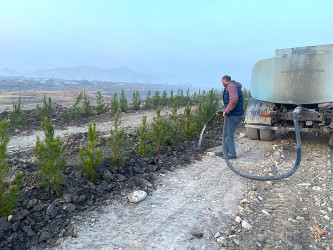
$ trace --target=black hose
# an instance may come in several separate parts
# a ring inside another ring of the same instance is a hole
[[[288,172],[280,175],[264,176],[254,175],[242,172],[235,168],[229,161],[224,141],[222,142],[223,144],[222,149],[223,147],[223,153],[225,161],[230,169],[237,174],[246,178],[263,181],[278,180],[280,180],[288,177],[292,175],[299,167],[301,160],[301,155],[302,153],[301,146],[300,131],[298,121],[298,116],[300,113],[301,109],[302,108],[298,107],[293,111],[293,118],[295,130],[297,146],[297,156],[296,161],[293,168]],[[216,116],[216,114],[214,114],[209,120],[209,121],[213,120]],[[225,134],[226,133],[224,129],[223,130],[223,139]]]

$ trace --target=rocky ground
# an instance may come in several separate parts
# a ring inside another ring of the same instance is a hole
[[[332,150],[327,144],[327,137],[302,134],[303,156],[299,170],[292,176],[284,180],[260,182],[256,181],[248,181],[244,197],[237,207],[238,214],[231,226],[222,236],[224,240],[222,246],[238,249],[331,249],[333,242],[332,232],[333,224],[331,219],[333,215],[332,176]],[[274,142],[262,142],[246,141],[261,153],[261,159],[252,154],[248,154],[246,165],[250,162],[259,167],[258,172],[267,174],[284,172],[291,168],[296,158],[295,143],[293,136],[280,135]],[[253,227],[249,230],[244,228],[243,221],[247,222]],[[245,161],[240,160],[240,164],[245,164]]]
[[[25,173],[27,182],[23,189],[24,197],[10,218],[3,219],[0,223],[0,249],[41,249],[46,247],[60,249],[92,249],[98,247],[102,249],[216,249],[220,248],[237,249],[329,249],[333,244],[331,219],[333,215],[332,176],[332,150],[327,144],[327,135],[318,136],[302,134],[303,154],[300,168],[294,175],[285,180],[268,182],[251,181],[238,176],[229,170],[221,158],[205,156],[206,152],[216,150],[221,138],[221,127],[208,131],[204,138],[202,150],[196,150],[196,141],[181,144],[177,149],[166,148],[160,156],[156,156],[151,159],[140,159],[131,151],[124,168],[109,170],[109,163],[106,159],[100,169],[101,181],[96,185],[82,178],[82,173],[76,167],[78,147],[84,145],[87,135],[84,131],[86,127],[83,120],[81,124],[68,125],[58,129],[66,146],[68,163],[65,171],[66,181],[62,198],[57,199],[49,188],[38,185],[38,180],[34,173],[37,168],[34,162],[31,147],[34,143],[28,137],[34,132],[27,130],[13,139],[10,162],[14,170],[19,170]],[[237,132],[236,146],[239,158],[231,162],[243,171],[260,174],[276,174],[287,171],[292,167],[296,157],[294,134],[279,134],[273,142],[252,141],[247,138],[245,128],[241,125]],[[144,112],[152,119],[154,111],[141,111],[137,113],[124,115],[123,126],[133,130],[140,122]],[[128,193],[138,189],[146,191],[149,197],[137,204],[130,203],[127,198]],[[102,134],[110,129],[108,120],[100,120],[98,125]],[[102,138],[100,145],[106,156],[108,155],[106,139]],[[26,138],[27,144],[23,143]]]
[[[92,249],[98,247],[104,249],[244,249],[329,249],[332,244],[332,225],[331,221],[332,213],[332,149],[328,148],[326,135],[318,136],[303,134],[303,160],[299,170],[291,177],[282,181],[264,182],[246,180],[232,173],[220,158],[204,156],[202,159],[159,178],[160,184],[145,201],[136,205],[129,204],[124,193],[122,202],[117,201],[97,212],[75,218],[74,224],[78,230],[78,237],[59,240],[56,249]],[[292,167],[296,158],[295,141],[292,134],[279,134],[274,142],[252,141],[244,137],[245,129],[238,130],[237,147],[239,158],[231,162],[245,172],[261,174],[276,174],[287,171]],[[90,216],[97,219],[91,221]]]

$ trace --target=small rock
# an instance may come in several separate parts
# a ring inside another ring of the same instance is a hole
[[[216,238],[220,237],[221,236],[220,232],[218,232],[213,236]]]
[[[296,244],[295,247],[296,250],[302,250],[303,248],[303,246],[299,244]]]
[[[294,223],[298,221],[292,218],[288,218],[288,221],[292,223]]]
[[[243,204],[248,204],[250,202],[245,198],[240,202]]]
[[[33,209],[32,211],[35,212],[37,212],[42,210],[48,205],[44,204],[39,204],[41,205],[36,205]]]
[[[69,212],[73,212],[76,208],[76,205],[69,203],[71,204],[65,204],[63,207],[63,209]]]
[[[240,223],[242,222],[242,220],[238,215],[235,219],[235,222]]]
[[[82,177],[83,173],[82,171],[77,171],[75,174],[75,178],[78,179],[80,179]]]
[[[9,215],[7,221],[10,222],[13,217],[13,215]]]
[[[38,202],[37,199],[31,199],[28,203],[26,207],[29,208],[31,208],[37,205]]]
[[[300,183],[296,185],[301,186],[305,186],[306,187],[311,186],[311,183]]]
[[[121,174],[119,174],[118,173],[117,178],[119,182],[123,182],[123,181],[127,180],[127,177]]]
[[[250,230],[252,227],[253,226],[246,221],[244,219],[242,222],[242,227],[245,229]]]
[[[257,203],[259,204],[260,202],[261,201],[257,198],[252,199]]]
[[[64,202],[68,203],[72,202],[73,196],[70,194],[64,194],[63,197]]]
[[[220,233],[225,235],[228,236],[231,234],[229,233],[231,232],[222,230],[221,232],[220,230]]]
[[[199,232],[193,232],[190,234],[198,239],[201,239],[203,237],[203,233]]]
[[[244,208],[240,206],[237,206],[237,208],[240,212],[240,213],[244,212]]]
[[[34,236],[36,234],[32,231],[31,227],[27,226],[25,226],[21,229],[25,232],[26,232],[28,237]]]
[[[235,239],[233,240],[234,244],[239,245],[240,245],[240,241],[237,239]]]
[[[300,221],[301,220],[305,220],[305,218],[300,216],[296,216],[296,220]]]
[[[239,138],[244,138],[248,136],[244,133],[239,133]]]
[[[220,246],[225,247],[229,246],[228,245],[228,242],[226,238],[222,236],[218,238],[217,237],[217,242]]]
[[[13,215],[12,219],[10,220],[13,222],[21,220],[30,213],[29,212],[29,211],[25,209],[22,210],[18,213]]]
[[[262,212],[264,214],[268,216],[270,216],[270,213],[267,211],[263,209]]]
[[[78,199],[78,201],[79,203],[85,201],[86,200],[86,196],[84,195],[80,195]]]
[[[146,192],[142,190],[137,190],[139,191],[135,191],[128,195],[128,198],[130,202],[134,203],[138,203],[143,200],[147,197],[147,193]]]
[[[107,169],[107,170],[104,171],[103,178],[107,181],[112,181],[113,180],[113,176],[111,172]]]
[[[326,220],[330,220],[330,217],[327,215],[326,215],[324,217]]]
[[[19,227],[20,227],[21,223],[22,222],[18,221],[16,222],[12,225],[12,229],[14,232],[18,231]]]
[[[316,191],[320,191],[322,189],[318,186],[314,186],[312,189]]]
[[[39,242],[41,242],[49,240],[52,236],[50,233],[46,232],[42,232],[39,238]]]
[[[5,231],[9,230],[11,228],[11,224],[6,217],[0,217],[0,238],[2,238]]]
[[[55,212],[55,206],[53,205],[49,205],[46,210],[46,214],[49,215],[54,216]]]

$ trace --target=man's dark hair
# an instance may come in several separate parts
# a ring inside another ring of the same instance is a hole
[[[221,78],[228,81],[231,81],[231,77],[227,75],[225,75]]]

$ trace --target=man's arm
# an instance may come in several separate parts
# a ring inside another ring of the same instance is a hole
[[[229,103],[225,109],[225,113],[228,114],[233,110],[236,105],[238,101],[238,92],[237,87],[233,84],[229,84],[226,89],[229,93]]]

